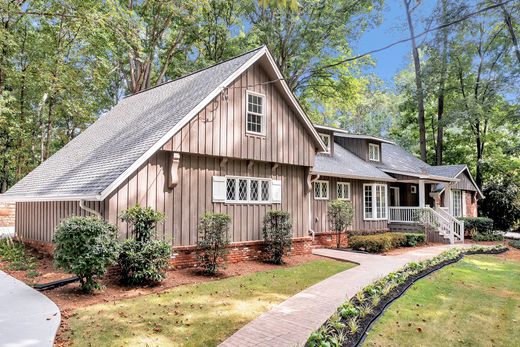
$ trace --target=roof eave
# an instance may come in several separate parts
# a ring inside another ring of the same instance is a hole
[[[315,175],[326,176],[342,178],[360,180],[377,181],[392,182],[396,182],[397,180],[393,178],[390,177],[386,178],[369,176],[353,175],[343,174],[331,172],[317,171],[313,170],[312,169],[311,174]]]
[[[43,196],[27,195],[6,195],[0,194],[0,202],[38,202],[61,201],[82,201],[80,200],[89,201],[98,201],[102,200],[100,195],[47,195]]]
[[[386,173],[390,173],[404,175],[414,177],[416,177],[420,179],[429,179],[436,180],[444,182],[457,182],[461,181],[459,179],[441,176],[432,175],[416,173],[412,172],[405,171],[395,170],[384,168],[378,168],[381,170],[385,172]]]

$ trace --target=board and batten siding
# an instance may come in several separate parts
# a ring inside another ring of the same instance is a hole
[[[273,172],[271,163],[255,162],[249,171],[247,160],[230,160],[221,167],[222,158],[197,155],[181,154],[178,171],[179,181],[175,188],[168,189],[164,180],[164,171],[168,169],[169,152],[161,150],[155,154],[110,195],[105,201],[106,218],[109,222],[117,225],[123,238],[128,236],[128,226],[117,218],[123,210],[138,203],[143,206],[149,206],[165,214],[167,220],[158,226],[158,238],[171,242],[176,246],[196,245],[198,235],[197,226],[201,215],[207,211],[226,213],[231,216],[230,238],[231,242],[262,240],[262,222],[266,212],[271,209],[289,211],[292,220],[294,237],[308,236],[308,199],[310,195],[305,190],[306,168],[292,165],[281,165]],[[276,179],[282,181],[282,204],[212,203],[212,176],[227,176],[225,175]]]
[[[311,197],[312,201],[312,224],[311,228],[317,233],[321,233],[330,231],[330,227],[327,214],[327,204],[332,200],[337,199],[337,182],[349,182],[351,191],[351,201],[353,206],[354,214],[352,224],[347,230],[358,231],[373,231],[388,230],[388,224],[387,220],[382,220],[372,221],[363,219],[363,184],[378,183],[386,184],[383,182],[375,182],[329,177],[322,176],[318,179],[329,182],[329,200],[315,200],[313,192]]]
[[[25,240],[44,242],[52,242],[56,228],[62,219],[74,216],[86,216],[91,215],[79,207],[79,202],[75,201],[52,201],[48,202],[16,202],[16,232],[17,236]],[[104,206],[103,202],[95,201],[90,201],[85,203],[86,206],[97,211],[104,216]]]
[[[473,191],[473,192],[477,191],[476,187],[475,186],[471,181],[465,169],[459,176],[455,177],[460,180],[460,181],[453,184],[451,189],[456,189],[469,191]]]
[[[270,79],[261,66],[256,63],[227,87],[195,117],[165,144],[162,149],[177,152],[252,160],[313,167],[316,150],[316,145],[310,133],[299,116],[286,101],[278,90],[279,86],[273,83],[267,83]],[[246,90],[265,95],[264,114],[266,118],[266,127],[265,136],[246,134]]]

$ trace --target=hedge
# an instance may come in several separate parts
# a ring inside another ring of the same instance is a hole
[[[349,244],[354,250],[362,250],[371,253],[381,253],[397,247],[412,247],[425,242],[425,234],[415,233],[387,232],[387,233],[371,235],[355,236],[350,237]]]
[[[464,227],[465,231],[470,232],[475,231],[479,233],[487,233],[493,231],[494,222],[491,218],[483,217],[467,217],[463,218],[459,218],[459,220],[464,222]]]

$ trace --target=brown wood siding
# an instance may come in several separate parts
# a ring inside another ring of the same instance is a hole
[[[311,135],[301,119],[292,109],[273,83],[264,83],[270,80],[260,65],[254,65],[238,78],[226,89],[163,146],[164,150],[179,152],[269,162],[306,166],[313,166],[316,147]],[[246,134],[246,90],[260,93],[265,95],[266,136],[261,136]]]
[[[466,190],[469,191],[477,191],[476,187],[474,185],[468,175],[466,171],[463,171],[460,175],[456,177],[456,178],[460,180],[460,181],[453,184],[452,189]]]
[[[317,233],[326,232],[330,230],[327,214],[327,204],[332,200],[337,199],[337,182],[350,182],[351,188],[351,200],[354,211],[354,216],[349,230],[360,231],[371,231],[384,230],[388,229],[388,223],[386,220],[376,221],[365,221],[363,218],[363,184],[370,183],[375,183],[369,181],[353,180],[330,177],[320,177],[319,180],[329,181],[329,200],[318,200],[314,199],[313,192],[311,197],[312,201],[312,228]]]
[[[52,201],[50,202],[20,202],[16,203],[16,234],[23,239],[44,242],[51,242],[56,228],[63,219],[74,215],[81,216],[91,215],[79,207],[79,202],[75,201]],[[86,202],[85,205],[99,212],[104,215],[104,204],[101,202],[95,202]]]
[[[221,159],[215,157],[181,154],[178,172],[179,176],[179,183],[173,190],[167,189],[164,180],[164,171],[168,169],[168,151],[159,151],[106,199],[105,205],[109,222],[117,225],[120,229],[123,237],[127,235],[127,226],[117,218],[121,212],[136,203],[165,212],[166,220],[158,229],[158,237],[171,242],[172,238],[174,245],[194,245],[197,240],[197,226],[201,215],[207,211],[227,213],[232,219],[230,237],[233,242],[249,241],[262,239],[261,226],[266,211],[272,209],[288,211],[292,217],[294,237],[308,236],[308,195],[305,191],[306,174],[304,166],[280,165],[273,174],[271,163],[255,162],[252,168],[248,171],[248,160],[230,160],[220,168]],[[212,202],[212,176],[226,176],[227,175],[277,179],[282,181],[282,204],[229,204]]]

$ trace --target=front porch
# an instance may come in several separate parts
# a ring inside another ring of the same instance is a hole
[[[397,231],[424,231],[428,233],[432,241],[452,244],[457,243],[464,242],[464,224],[456,218],[450,213],[450,199],[445,197],[450,195],[450,186],[447,182],[419,179],[412,177],[401,177],[398,182],[389,185],[389,229]],[[439,184],[443,184],[442,192],[439,188]]]

